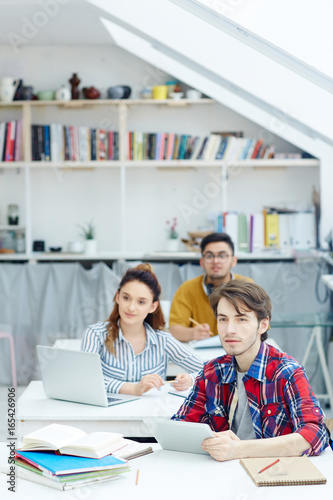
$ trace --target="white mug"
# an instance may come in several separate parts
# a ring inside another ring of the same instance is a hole
[[[192,89],[190,89],[186,91],[186,97],[187,99],[196,100],[201,98],[202,94],[198,90]]]
[[[67,101],[71,100],[71,90],[63,85],[62,84],[61,88],[56,91],[56,99],[59,100]]]
[[[17,78],[8,77],[4,77],[0,79],[0,100],[3,102],[10,102],[12,101],[19,83],[19,79]]]

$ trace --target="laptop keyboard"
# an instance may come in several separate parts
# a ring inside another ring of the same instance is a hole
[[[107,397],[108,403],[112,403],[117,401],[121,401],[121,399],[116,397]]]

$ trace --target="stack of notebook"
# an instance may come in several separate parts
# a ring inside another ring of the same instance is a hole
[[[16,469],[18,477],[43,484],[57,489],[64,490],[72,489],[77,487],[113,479],[119,476],[119,474],[130,471],[130,468],[126,460],[117,458],[109,455],[100,459],[95,459],[66,455],[59,455],[55,452],[31,451],[16,451]]]

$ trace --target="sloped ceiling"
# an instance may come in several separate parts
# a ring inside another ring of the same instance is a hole
[[[0,0],[0,43],[15,51],[15,41],[35,45],[100,45],[114,43],[186,83],[197,88],[240,114],[318,157],[322,156],[322,150],[333,146],[333,109],[332,80],[324,77],[307,66],[304,62],[289,58],[255,36],[252,32],[239,26],[235,20],[235,9],[229,8],[241,3],[246,4],[245,14],[249,15],[249,4],[261,4],[260,0],[250,2],[207,0],[203,2],[218,7],[215,12],[205,6],[198,0],[86,0]],[[332,53],[328,48],[328,57]]]
[[[90,3],[105,12],[102,21],[116,44],[191,85],[195,82],[197,88],[227,106],[316,156],[320,156],[320,152],[323,145],[333,146],[333,99],[331,81],[327,79],[316,81],[316,74],[300,63],[292,65],[286,63],[286,59],[271,56],[268,50],[259,51],[249,33],[232,26],[224,16],[215,16],[208,12],[205,16],[200,12],[188,6],[194,2],[178,0],[160,0],[156,2],[152,0],[127,0],[120,2],[109,2],[105,0],[89,0]]]

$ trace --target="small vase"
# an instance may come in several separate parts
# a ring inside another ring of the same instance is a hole
[[[85,241],[85,254],[96,254],[97,250],[97,241],[93,239],[88,239],[86,240]]]
[[[170,252],[177,252],[179,249],[179,239],[168,239],[166,242],[166,250]]]
[[[71,85],[71,97],[74,101],[74,99],[79,99],[79,92],[78,85],[79,85],[81,80],[78,77],[76,73],[74,73],[69,81],[69,82]]]
[[[56,91],[56,99],[58,100],[69,101],[71,98],[71,90],[63,85]]]

